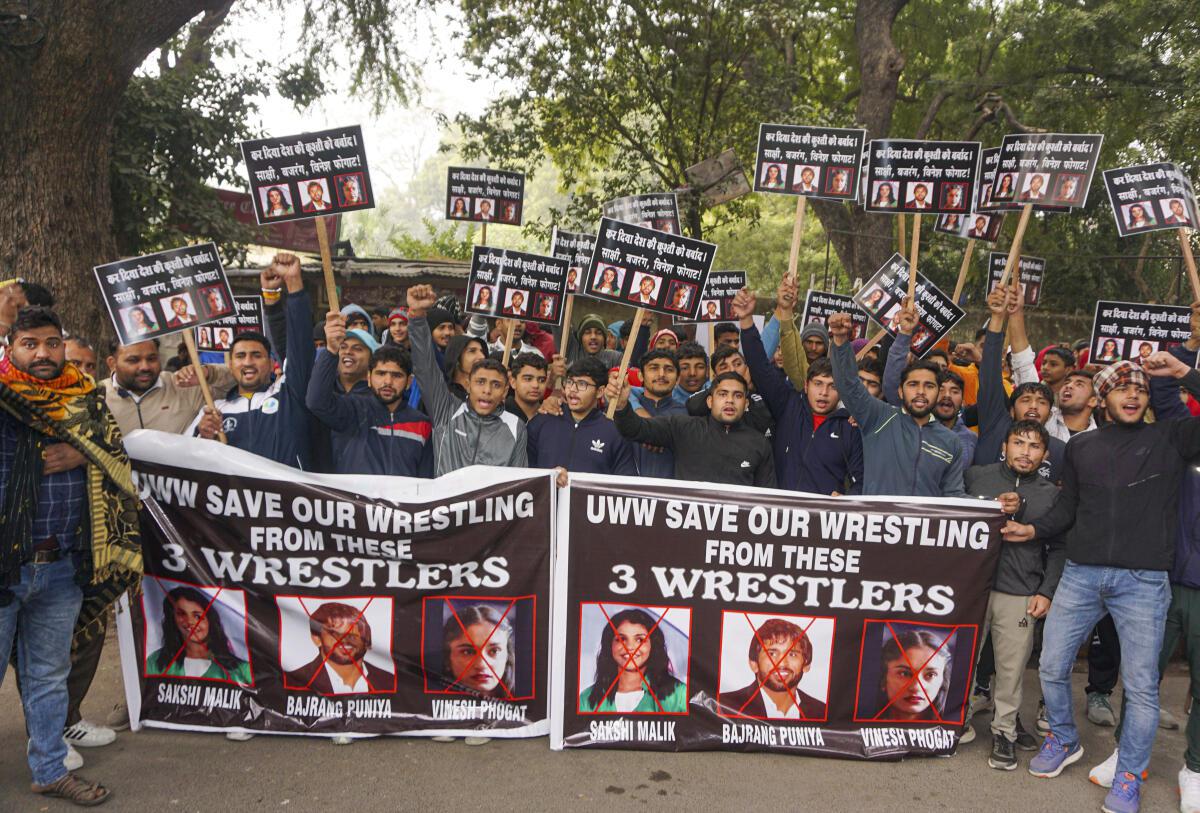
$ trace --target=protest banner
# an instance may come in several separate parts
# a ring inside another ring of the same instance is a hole
[[[896,336],[899,312],[908,292],[906,288],[910,275],[909,264],[897,253],[886,262],[853,297],[860,307],[890,335]],[[921,358],[963,318],[965,311],[947,295],[919,273],[913,295],[919,323],[912,336],[912,353]]]
[[[450,220],[480,222],[482,226],[482,243],[486,246],[486,230],[489,222],[518,226],[522,224],[525,175],[521,173],[479,168],[449,167],[447,177],[446,218]]]
[[[548,599],[553,528],[554,477],[544,471],[471,467],[434,480],[306,474],[245,452],[190,438],[142,430],[126,438],[142,500],[143,590],[119,616],[122,670],[132,726],[321,735],[432,734],[526,737],[547,734]]]
[[[575,294],[579,290],[580,281],[589,266],[595,246],[595,234],[563,231],[555,227],[552,234],[551,247],[551,255],[569,262],[566,287],[566,302],[562,321],[563,329],[561,333],[559,353],[566,357],[571,330],[572,317]]]
[[[1040,301],[1040,293],[1044,280],[1045,262],[1043,258],[1021,255],[1018,262],[1018,279],[1025,305],[1030,307],[1037,306]],[[1007,263],[1007,252],[990,252],[988,256],[988,280],[986,292],[990,294],[999,285]]]
[[[1190,244],[1189,233],[1200,221],[1193,187],[1189,178],[1175,163],[1159,163],[1105,170],[1102,174],[1120,237],[1166,229],[1176,229],[1195,299],[1200,299],[1200,282]]]
[[[229,350],[233,340],[237,335],[248,332],[254,332],[266,335],[262,296],[239,296],[235,295],[233,299],[235,307],[235,313],[195,329],[195,342],[198,350],[224,352]]]
[[[801,329],[812,324],[826,325],[829,316],[838,313],[849,313],[852,319],[853,329],[851,340],[865,337],[869,327],[870,319],[853,298],[842,294],[811,290],[807,291],[800,325]]]
[[[974,212],[963,215],[940,215],[935,222],[934,231],[947,234],[963,239],[972,240],[993,244],[997,241],[1003,222],[1003,216],[990,215]]]
[[[676,324],[691,322],[700,323],[715,323],[725,321],[735,321],[731,314],[731,302],[738,292],[747,287],[747,276],[745,271],[714,271],[709,275],[700,297],[700,306],[695,318],[691,320],[678,317],[674,320]]]
[[[567,495],[560,495],[555,567],[551,685],[551,748],[768,751],[865,759],[952,754],[965,718],[972,670],[1005,521],[995,503],[961,499],[839,498],[705,484],[573,475]],[[882,680],[890,664],[907,660],[916,668],[899,680]],[[917,674],[927,671],[938,678],[917,682]]]
[[[517,321],[557,326],[562,320],[569,264],[567,260],[512,250],[475,246],[467,286],[466,312],[492,318],[498,316],[508,320],[507,339],[502,363],[507,367]]]
[[[1090,363],[1105,365],[1124,360],[1140,362],[1156,351],[1167,350],[1189,340],[1191,308],[1181,306],[1103,301],[1097,301],[1090,344]]]
[[[1003,136],[989,200],[985,209],[1004,210],[1025,209],[1027,205],[1039,210],[1063,211],[1063,207],[1078,208],[1085,206],[1092,178],[1096,168],[1104,135],[1093,134],[1023,133]]]
[[[621,197],[604,203],[602,207],[602,217],[672,234],[680,234],[681,230],[678,209],[678,202],[676,193],[655,193]]]

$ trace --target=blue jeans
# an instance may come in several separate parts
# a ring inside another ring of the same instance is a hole
[[[0,653],[4,653],[4,663],[0,665],[0,683],[2,681],[15,634],[18,644],[18,668],[22,702],[29,736],[28,761],[34,782],[40,785],[52,784],[67,773],[63,763],[68,753],[62,736],[68,707],[67,678],[70,670],[72,634],[82,601],[82,591],[75,582],[75,566],[69,556],[51,564],[22,566],[20,582],[10,588],[16,598],[0,609]]]
[[[1147,767],[1158,723],[1158,661],[1171,594],[1167,572],[1084,565],[1068,561],[1058,586],[1045,625],[1039,672],[1048,721],[1055,736],[1066,745],[1080,741],[1074,719],[1071,683],[1072,669],[1080,648],[1102,616],[1107,612],[1114,619],[1122,649],[1120,672],[1124,687],[1124,726],[1119,743],[1118,776],[1125,771],[1139,777]]]

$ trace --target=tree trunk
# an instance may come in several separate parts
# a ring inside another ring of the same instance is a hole
[[[867,129],[867,140],[889,136],[898,91],[898,80],[905,63],[904,57],[892,40],[891,32],[896,17],[909,0],[858,0],[855,13],[855,39],[858,52],[860,84],[856,113],[857,123]],[[852,282],[855,278],[868,279],[896,251],[892,238],[894,216],[869,214],[859,205],[848,205],[813,199],[809,201],[815,210]]]
[[[6,205],[0,208],[0,277],[18,276],[43,284],[54,292],[67,329],[93,338],[113,333],[92,272],[92,266],[118,259],[114,234],[109,174],[115,116],[124,91],[134,71],[153,50],[199,13],[222,4],[217,0],[45,0],[39,5],[43,15],[32,25],[45,25],[45,38],[35,48],[0,48],[0,127],[0,176],[6,180]]]

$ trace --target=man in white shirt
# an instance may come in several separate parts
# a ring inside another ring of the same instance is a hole
[[[755,675],[755,682],[737,691],[721,694],[719,699],[722,716],[762,719],[779,719],[822,721],[827,718],[827,704],[798,689],[801,679],[811,670],[814,653],[812,643],[804,629],[784,618],[770,618],[754,631],[748,651],[750,669]]]
[[[316,608],[309,617],[311,639],[318,649],[318,655],[306,665],[285,675],[285,688],[293,690],[307,690],[323,695],[381,693],[393,693],[396,687],[395,672],[366,662],[365,657],[371,646],[371,629],[363,610],[337,602],[327,602]]]

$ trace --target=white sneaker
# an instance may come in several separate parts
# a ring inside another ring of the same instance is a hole
[[[354,743],[354,738],[343,735],[339,735],[331,738],[334,745],[342,746],[349,745]]]
[[[451,743],[455,742],[457,738],[452,736],[442,735],[432,736],[431,740],[435,742],[444,743]]]
[[[1111,789],[1115,774],[1118,760],[1118,749],[1114,749],[1111,755],[1103,762],[1090,771],[1088,777],[1091,782],[1099,786]]]
[[[75,724],[66,728],[63,735],[68,744],[77,747],[100,747],[108,745],[115,741],[116,733],[113,729],[103,726],[97,725],[82,719]]]
[[[469,746],[481,746],[490,742],[492,738],[476,736],[468,736],[464,738],[464,743]]]
[[[230,731],[225,734],[226,739],[230,741],[239,742],[247,741],[255,737],[256,733],[245,731]]]
[[[1200,773],[1190,771],[1185,765],[1178,774],[1178,784],[1180,796],[1180,813],[1200,813]]]
[[[84,761],[81,755],[70,743],[66,743],[67,747],[67,755],[64,760],[64,766],[69,773],[80,769],[84,766]]]

